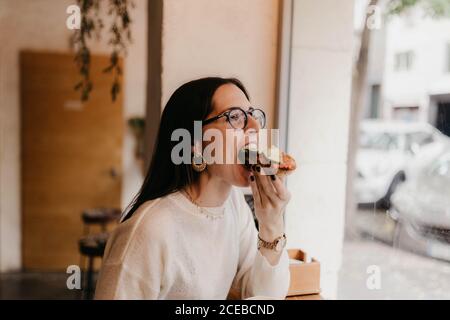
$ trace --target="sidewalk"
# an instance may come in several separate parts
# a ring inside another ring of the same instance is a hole
[[[343,261],[339,275],[338,294],[338,299],[450,299],[450,263],[444,262],[398,249],[396,249],[380,241],[360,238],[344,242]],[[380,268],[381,276],[381,290],[369,290],[365,284],[369,276],[366,268],[371,265],[376,265]]]

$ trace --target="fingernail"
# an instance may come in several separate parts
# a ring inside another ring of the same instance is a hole
[[[271,175],[271,178],[274,182],[276,178],[276,176],[275,175]]]
[[[252,175],[251,174],[250,179],[252,182],[255,180],[255,177]]]

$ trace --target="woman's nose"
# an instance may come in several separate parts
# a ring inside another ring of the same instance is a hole
[[[258,144],[258,135],[259,131],[261,128],[258,121],[253,118],[254,117],[249,116],[247,126],[245,130],[245,135],[246,143],[251,144]]]
[[[259,122],[254,118],[252,116],[248,115],[248,121],[246,131],[254,131],[258,132],[261,128]]]

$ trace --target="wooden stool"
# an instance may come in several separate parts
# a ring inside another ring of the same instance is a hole
[[[83,286],[84,298],[89,300],[93,298],[93,285],[94,263],[94,258],[98,257],[102,258],[104,253],[107,241],[109,234],[105,232],[106,233],[101,233],[83,236],[79,241],[79,250],[81,255],[88,257],[88,269],[86,278],[85,282]]]
[[[80,265],[83,270],[85,269],[85,262],[84,258],[88,257],[88,265],[87,274],[85,282],[86,286],[82,286],[87,290],[83,290],[85,299],[91,299],[93,291],[94,259],[97,257],[102,258],[104,253],[105,248],[108,235],[106,227],[108,223],[114,222],[119,220],[121,215],[121,210],[116,208],[91,208],[83,211],[81,216],[84,227],[83,237],[79,241],[80,261]],[[90,226],[94,225],[98,225],[101,226],[102,233],[92,234],[90,232]]]
[[[116,208],[92,208],[82,211],[82,220],[84,224],[84,235],[89,234],[89,229],[91,225],[100,225],[102,229],[102,232],[106,232],[106,225],[111,222],[118,221],[121,215],[121,210]]]

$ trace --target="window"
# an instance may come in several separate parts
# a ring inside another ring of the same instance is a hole
[[[407,133],[406,140],[406,150],[414,153],[418,151],[423,146],[433,142],[434,141],[433,137],[430,133],[422,132],[416,132],[408,134]]]
[[[419,107],[417,106],[394,106],[393,109],[393,113],[392,115],[394,120],[406,121],[411,122],[418,121],[419,117]]]
[[[394,67],[395,71],[407,71],[411,70],[413,62],[413,58],[414,56],[412,51],[404,51],[406,52],[401,52],[396,54],[395,57],[395,63]]]
[[[439,176],[445,179],[449,180],[450,178],[450,153],[446,153],[437,159],[437,160],[434,164],[431,170],[431,174],[437,176]]]
[[[360,140],[360,144],[362,148],[369,149],[374,149],[387,151],[390,150],[395,150],[399,149],[399,139],[398,135],[394,134],[386,133],[364,133],[363,136],[365,137]]]

